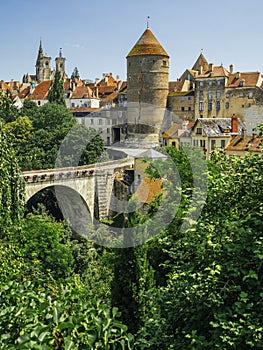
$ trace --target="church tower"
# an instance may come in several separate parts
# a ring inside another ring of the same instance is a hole
[[[153,146],[159,144],[159,136],[164,117],[169,89],[169,56],[147,25],[147,28],[127,56],[127,89],[128,111],[127,140],[130,139],[142,146]]]
[[[56,71],[59,71],[60,72],[62,77],[66,76],[65,75],[65,63],[66,59],[63,57],[62,56],[62,50],[60,47],[59,55],[60,56],[55,59],[56,67]]]
[[[51,71],[50,66],[51,57],[44,55],[42,47],[42,42],[40,39],[40,44],[39,48],[38,55],[36,63],[36,79],[37,81],[41,81],[50,80],[51,75]]]

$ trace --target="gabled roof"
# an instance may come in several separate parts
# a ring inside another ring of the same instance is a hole
[[[233,135],[231,134],[232,126],[232,119],[230,118],[198,118],[195,123],[193,127],[193,130],[199,121],[207,137],[219,137],[223,135]],[[242,128],[244,128],[244,125],[240,119],[238,117],[238,133],[241,134],[242,132]],[[230,130],[228,131],[225,130]]]
[[[92,90],[87,86],[76,86],[70,97],[70,98],[75,99],[92,98],[93,96]]]
[[[30,86],[25,87],[22,91],[20,91],[18,95],[20,99],[24,99],[25,98],[29,95],[30,91]]]
[[[170,56],[167,53],[161,45],[150,29],[147,28],[139,39],[131,50],[127,56],[127,57],[141,55],[160,55],[168,57]]]
[[[247,136],[242,137],[241,135],[237,135],[232,138],[232,139],[226,148],[225,147],[226,151],[242,151],[242,152],[246,151],[250,151],[256,153],[262,153],[263,147],[263,137]]]
[[[229,74],[228,70],[221,65],[222,66],[213,66],[213,67],[212,71],[208,70],[203,72],[203,73],[198,75],[196,78],[202,78],[219,77],[228,77],[230,73]]]
[[[51,80],[46,80],[48,81],[44,81],[35,86],[34,90],[33,91],[28,97],[29,99],[34,100],[43,100],[47,98],[47,95],[51,84]]]
[[[179,124],[174,124],[170,126],[167,130],[162,133],[162,138],[166,139],[173,138],[173,135],[174,137],[176,132],[179,128],[180,130],[181,125]]]
[[[96,86],[102,87],[106,87],[111,86],[117,87],[117,83],[116,79],[112,76],[112,73],[108,73],[110,74],[105,74],[103,78],[97,83],[96,82]]]
[[[240,86],[241,81],[243,81],[243,86],[246,87],[253,87],[258,86],[260,85],[260,81],[261,73],[259,72],[245,72],[241,73],[237,72],[238,73],[230,74],[229,76],[228,83],[228,87],[236,87]]]
[[[206,59],[202,53],[201,53],[194,64],[192,68],[192,70],[197,71],[199,71],[201,66],[203,69],[203,71],[207,71],[209,67],[209,65]]]

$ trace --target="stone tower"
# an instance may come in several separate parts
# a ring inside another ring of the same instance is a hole
[[[39,48],[38,55],[36,63],[36,79],[37,81],[41,81],[50,80],[51,75],[51,71],[50,66],[51,57],[44,55],[42,47],[42,42],[40,39],[40,44]]]
[[[56,67],[56,71],[59,71],[60,72],[62,77],[65,75],[65,63],[66,59],[63,57],[62,56],[62,50],[60,47],[59,55],[60,56],[55,59]]]
[[[149,28],[147,28],[127,56],[127,91],[128,109],[126,142],[137,143],[141,146],[150,147],[159,144],[159,135],[165,112],[169,87],[169,56]]]

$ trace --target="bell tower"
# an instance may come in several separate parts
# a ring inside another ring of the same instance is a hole
[[[37,81],[41,81],[50,80],[51,75],[51,71],[50,66],[51,57],[44,55],[42,45],[42,41],[40,40],[38,55],[35,67],[36,67],[36,79]]]
[[[63,57],[62,56],[62,48],[60,48],[59,52],[59,56],[55,59],[56,67],[56,71],[59,71],[60,72],[62,77],[65,75],[65,63],[66,59]]]

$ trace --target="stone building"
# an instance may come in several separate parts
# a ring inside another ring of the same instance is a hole
[[[169,79],[169,56],[149,28],[147,28],[131,50],[127,56],[127,94],[128,112],[127,135],[127,144],[131,139],[134,144],[152,145],[158,144],[160,131],[163,122],[169,89],[168,83]]]

